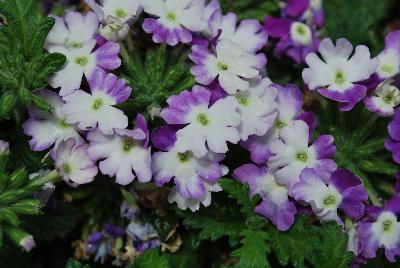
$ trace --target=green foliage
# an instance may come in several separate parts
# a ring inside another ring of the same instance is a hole
[[[21,216],[28,215],[34,215],[40,213],[40,201],[31,198],[32,193],[38,188],[30,186],[26,169],[18,169],[10,174],[6,172],[7,156],[3,155],[0,155],[0,231],[2,235],[0,235],[0,246],[2,245],[3,235],[8,236],[17,246],[23,238],[28,235],[26,232],[21,229],[22,219],[21,221]]]
[[[271,267],[266,257],[270,250],[269,244],[267,240],[269,240],[269,235],[263,231],[245,230],[241,232],[242,239],[241,242],[241,247],[233,251],[232,255],[240,258],[240,260],[236,267],[241,268],[262,268]]]
[[[380,20],[382,20],[387,13],[390,0],[382,0],[378,1],[372,0],[359,0],[355,1],[341,0],[329,0],[323,2],[326,17],[325,36],[335,39],[344,37],[351,41],[354,44],[362,44],[368,41],[368,40],[377,38],[376,32],[372,31],[373,27],[376,27]]]
[[[263,20],[265,16],[270,14],[279,10],[279,1],[275,0],[260,1],[258,0],[220,0],[221,6],[224,12],[236,12],[240,19],[254,19]]]
[[[90,268],[90,266],[88,265],[84,265],[80,263],[80,262],[76,260],[71,258],[72,259],[69,259],[65,267],[66,268]]]
[[[144,59],[142,59],[140,54],[135,48],[127,50],[122,47],[121,54],[123,58],[123,77],[128,80],[133,89],[131,98],[120,107],[126,112],[131,112],[134,114],[145,111],[150,108],[155,107],[160,107],[165,104],[166,99],[170,96],[191,88],[196,83],[193,77],[190,73],[190,68],[186,61],[189,52],[181,47],[172,49],[172,52],[167,52],[165,44],[153,51],[148,51]]]
[[[36,0],[8,0],[0,2],[0,14],[6,18],[7,25],[0,26],[0,34],[6,38],[8,42],[2,42],[0,49],[0,90],[1,94],[0,103],[0,118],[8,117],[15,106],[19,102],[25,105],[34,105],[43,110],[49,110],[50,106],[40,97],[34,94],[36,90],[45,86],[47,78],[62,67],[65,61],[65,57],[57,53],[47,54],[43,50],[45,39],[54,24],[54,19],[43,16],[40,11]]]
[[[160,255],[160,251],[159,247],[154,249],[146,250],[146,251],[142,253],[138,259],[136,260],[134,264],[128,266],[125,268],[170,268],[171,266],[168,257],[165,255]]]

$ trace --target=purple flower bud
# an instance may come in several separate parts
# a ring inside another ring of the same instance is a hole
[[[36,244],[34,239],[32,235],[29,235],[25,237],[20,241],[20,246],[22,246],[26,252],[30,252],[32,250],[36,247]]]
[[[1,140],[0,141],[0,155],[8,155],[9,153],[9,143],[7,141]]]

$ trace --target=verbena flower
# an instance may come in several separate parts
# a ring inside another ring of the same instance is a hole
[[[329,179],[330,175],[336,168],[336,163],[331,159],[336,151],[334,144],[334,138],[330,135],[322,135],[309,147],[309,127],[304,121],[296,120],[287,126],[281,129],[280,135],[280,139],[273,141],[269,149],[272,155],[268,160],[267,165],[274,171],[278,182],[291,190],[293,185],[299,181],[299,175],[304,168],[314,168],[317,172],[325,181]]]
[[[392,153],[393,160],[397,163],[400,164],[400,110],[397,109],[394,116],[393,120],[388,124],[388,129],[389,135],[388,139],[385,140],[385,148]]]
[[[385,42],[385,48],[377,57],[379,63],[377,68],[376,73],[379,78],[383,80],[384,79],[391,78],[395,76],[400,73],[400,30],[389,33],[386,37]]]
[[[176,133],[177,129],[169,126],[164,126],[155,130],[152,135],[152,140],[155,147],[161,151],[153,154],[152,168],[154,175],[154,181],[157,186],[162,186],[173,178],[180,195],[187,199],[196,199],[200,200],[204,197],[206,190],[205,182],[211,182],[215,182],[228,173],[227,168],[219,163],[225,156],[223,155],[217,155],[210,153],[202,157],[195,157],[192,152],[179,152],[175,146],[176,140]]]
[[[372,206],[368,207],[368,218],[364,221],[359,223],[357,229],[357,234],[359,242],[359,255],[365,258],[372,258],[376,257],[376,252],[379,248],[383,248],[387,259],[392,262],[396,262],[395,257],[400,255],[400,223],[398,220],[398,216],[400,212],[400,195],[397,194],[385,204],[383,208]]]
[[[211,28],[212,35],[209,37],[219,40],[227,39],[240,46],[246,51],[250,53],[255,53],[261,49],[266,45],[268,39],[268,35],[264,30],[261,24],[257,20],[247,19],[241,21],[238,26],[238,19],[236,14],[231,12],[223,16],[219,16],[214,13],[209,23]]]
[[[217,78],[222,88],[230,94],[234,94],[238,91],[243,91],[248,89],[250,85],[246,79],[256,78],[259,74],[259,70],[265,65],[266,61],[265,56],[259,57],[258,55],[250,54],[240,46],[227,39],[223,39],[217,43],[215,53],[209,51],[207,47],[199,45],[192,46],[192,51],[189,57],[196,65],[191,68],[191,72],[199,83],[203,85],[209,85]]]
[[[61,178],[68,183],[74,187],[83,184],[89,183],[93,181],[98,172],[98,169],[94,162],[91,160],[87,153],[89,147],[87,144],[83,145],[76,145],[75,140],[71,139],[60,143],[55,153],[54,157],[56,162],[55,165],[58,173]]]
[[[168,197],[168,201],[171,203],[177,203],[178,208],[185,210],[189,208],[192,212],[199,210],[200,206],[200,204],[202,204],[206,207],[210,205],[212,200],[211,193],[214,192],[219,192],[223,190],[221,186],[220,186],[218,182],[214,182],[204,181],[204,185],[205,191],[203,196],[199,199],[190,198],[188,199],[181,195],[177,188],[178,187],[173,187]]]
[[[99,232],[92,233],[89,237],[87,241],[88,246],[87,251],[90,255],[94,255],[94,261],[100,261],[100,263],[105,263],[106,259],[111,253],[116,239],[125,235],[125,231],[121,227],[111,224],[105,224],[103,230]]]
[[[340,169],[333,172],[328,182],[320,177],[314,169],[305,168],[300,175],[300,181],[293,186],[290,194],[298,201],[304,202],[312,207],[312,210],[321,221],[335,221],[339,224],[344,224],[338,214],[338,209],[342,210],[347,215],[353,218],[358,218],[364,214],[365,206],[363,202],[368,200],[368,195],[362,184],[362,181],[348,170],[344,169]]]
[[[210,38],[214,37],[215,31],[215,27],[214,25],[218,23],[220,20],[222,16],[222,12],[220,4],[218,0],[210,0],[212,1],[204,0],[197,0],[197,2],[203,6],[203,20],[207,21],[208,26],[202,31],[202,34],[208,38]]]
[[[259,194],[262,199],[261,203],[255,207],[255,212],[256,212],[264,216],[270,220],[277,226],[278,230],[285,231],[289,229],[293,224],[297,210],[293,202],[289,200],[288,193],[288,189],[284,186],[277,183],[274,173],[266,168],[261,168],[251,164],[246,164],[234,170],[233,177],[243,183],[249,184],[250,192],[250,197]]]
[[[270,128],[273,127],[277,117],[277,105],[276,101],[277,93],[276,87],[271,87],[272,83],[268,77],[263,79],[259,78],[260,79],[254,79],[250,81],[250,86],[248,90],[238,92],[235,96],[238,102],[238,107],[237,109],[241,116],[241,122],[238,129],[241,140],[247,140],[250,135],[254,135],[261,136],[265,135]]]
[[[142,10],[139,4],[139,0],[104,0],[97,2],[94,0],[85,0],[86,2],[92,9],[97,15],[101,23],[99,31],[101,36],[103,36],[106,40],[116,42],[124,39],[129,32],[130,28],[129,24],[133,22]]]
[[[366,95],[367,87],[359,83],[369,78],[376,70],[378,63],[378,59],[371,59],[369,49],[365,46],[361,45],[356,47],[354,55],[350,57],[352,53],[353,47],[346,39],[338,39],[335,47],[331,39],[325,38],[321,43],[318,50],[324,60],[322,60],[314,53],[307,54],[306,61],[310,68],[303,69],[303,80],[311,90],[317,90],[322,95],[328,98],[339,102],[341,111],[346,111],[350,110]]]
[[[119,184],[126,185],[130,183],[137,177],[140,182],[147,182],[151,180],[152,173],[151,170],[151,149],[148,145],[148,134],[147,123],[143,116],[138,113],[136,120],[136,128],[133,130],[122,129],[116,128],[114,134],[110,135],[104,135],[100,130],[95,130],[88,133],[87,138],[90,143],[90,147],[88,151],[89,156],[96,161],[100,159],[99,168],[102,173],[111,177],[116,177],[116,182]]]
[[[89,81],[91,92],[90,94],[82,90],[78,90],[63,99],[67,102],[61,110],[65,115],[67,123],[73,124],[77,124],[78,128],[82,130],[90,130],[97,127],[102,132],[107,135],[112,135],[114,132],[114,128],[125,129],[128,125],[128,117],[120,110],[114,107],[116,105],[125,101],[129,98],[132,89],[126,85],[125,81],[119,79],[113,74],[108,74],[101,69],[97,69]]]
[[[177,96],[170,96],[167,101],[170,107],[162,110],[161,116],[168,124],[175,125],[185,125],[182,129],[178,130],[176,134],[177,139],[176,144],[177,151],[183,153],[190,151],[197,157],[202,157],[206,155],[209,148],[212,152],[219,153],[224,153],[228,151],[227,142],[236,143],[239,141],[239,134],[236,127],[240,124],[240,114],[236,111],[237,107],[237,101],[234,97],[230,96],[219,100],[209,107],[211,94],[209,90],[199,86],[195,86],[191,91],[183,91]]]
[[[89,80],[91,79],[96,69],[113,70],[117,68],[121,65],[121,61],[118,56],[119,52],[119,44],[111,42],[106,43],[100,47],[94,50],[96,44],[96,40],[91,40],[84,43],[81,47],[77,48],[69,49],[62,46],[52,46],[49,48],[49,52],[58,52],[63,54],[67,57],[67,61],[63,69],[56,73],[48,79],[48,83],[54,88],[60,88],[59,94],[64,97],[72,93],[76,90],[80,88],[83,75]]]
[[[309,53],[317,51],[320,41],[315,32],[310,26],[300,21],[286,18],[274,18],[268,15],[265,20],[265,28],[268,35],[274,38],[278,38],[279,40],[274,49],[274,55],[279,58],[285,55],[291,58],[297,63],[304,63],[306,57]]]
[[[95,13],[89,12],[84,15],[78,12],[68,12],[64,18],[56,16],[54,16],[55,20],[55,24],[52,29],[49,33],[46,39],[45,46],[47,50],[52,50],[52,46],[62,46],[66,48],[82,48],[86,42],[94,40],[94,37],[99,28],[99,21]]]
[[[261,164],[266,162],[271,155],[269,148],[272,142],[278,139],[280,131],[282,128],[292,123],[293,121],[298,119],[307,122],[312,131],[316,126],[316,120],[315,115],[309,112],[303,113],[302,109],[303,101],[303,97],[297,86],[293,85],[288,85],[284,87],[276,84],[269,87],[275,87],[277,91],[277,99],[276,97],[278,115],[272,128],[271,127],[264,136],[251,135],[247,141],[241,142],[241,146],[247,149],[251,155],[251,159],[254,163]]]
[[[391,84],[395,81],[392,79],[387,79],[378,86],[375,91],[376,96],[373,95],[365,97],[364,101],[366,108],[372,112],[374,112],[381,116],[385,117],[392,116],[395,112],[394,108],[400,104],[400,92],[398,88]]]
[[[322,27],[324,23],[324,14],[322,6],[322,0],[286,0],[282,12],[284,17],[289,17],[298,19],[305,22],[310,25],[314,25],[318,27]]]
[[[59,95],[47,89],[42,89],[38,94],[52,106],[51,111],[48,113],[33,107],[29,109],[30,118],[23,124],[24,134],[33,137],[29,142],[31,149],[35,151],[42,151],[47,149],[54,145],[55,150],[57,148],[59,143],[67,140],[71,138],[75,139],[77,144],[85,143],[78,132],[76,126],[66,123],[65,115],[62,111],[62,109],[65,105],[65,103]]]
[[[176,46],[179,42],[184,43],[190,43],[192,40],[192,32],[199,32],[203,30],[207,27],[207,23],[203,18],[203,5],[193,0],[185,0],[181,1],[171,0],[141,0],[141,4],[145,12],[158,18],[159,19],[149,18],[145,18],[143,25],[145,32],[154,34],[152,38],[155,43],[166,43],[172,46]]]

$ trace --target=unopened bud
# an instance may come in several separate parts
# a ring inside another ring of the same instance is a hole
[[[115,42],[124,40],[127,35],[129,32],[129,26],[127,23],[123,23],[120,19],[110,16],[108,16],[107,19],[106,24],[101,26],[100,29],[100,35],[102,36],[109,41]]]
[[[8,155],[9,153],[9,143],[7,141],[1,140],[0,141],[0,155]]]

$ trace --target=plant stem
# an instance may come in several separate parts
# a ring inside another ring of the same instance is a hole
[[[41,186],[47,183],[51,182],[55,182],[59,180],[60,178],[56,170],[54,170],[52,171],[46,175],[42,177],[35,179],[30,183],[30,186],[36,187],[37,186]]]

